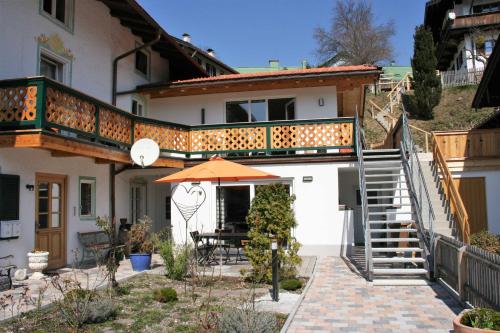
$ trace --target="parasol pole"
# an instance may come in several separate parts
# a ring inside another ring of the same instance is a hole
[[[218,188],[217,186],[218,194],[218,209],[219,213],[218,222],[218,235],[219,255],[220,270],[220,274],[219,278],[221,278],[222,274],[222,249],[220,237],[221,236],[222,222],[222,217],[221,196],[222,194],[221,190],[221,186],[220,177],[218,177]]]

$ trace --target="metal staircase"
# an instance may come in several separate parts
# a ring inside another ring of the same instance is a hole
[[[365,230],[365,264],[367,279],[377,284],[408,285],[423,284],[430,275],[431,259],[429,255],[433,237],[432,228],[434,216],[420,167],[420,162],[406,122],[403,126],[403,137],[401,149],[387,149],[369,150],[363,149],[362,130],[358,127],[357,135],[360,191],[363,215],[363,223]],[[425,228],[423,220],[429,228]]]

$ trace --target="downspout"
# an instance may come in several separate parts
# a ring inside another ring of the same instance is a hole
[[[117,79],[118,63],[119,61],[140,50],[151,46],[158,42],[161,38],[161,31],[158,31],[157,37],[151,41],[135,48],[120,55],[113,60],[112,93],[112,105],[116,107],[117,91]],[[109,168],[110,178],[110,214],[111,222],[114,228],[116,226],[115,215],[116,211],[115,196],[116,189],[115,188],[115,177],[117,173],[115,163],[111,163]]]
[[[151,41],[135,48],[120,55],[113,60],[113,66],[112,89],[112,105],[116,106],[117,90],[117,80],[118,62],[123,59],[135,53],[140,50],[151,46],[157,43],[161,38],[161,32],[158,32],[157,37]]]

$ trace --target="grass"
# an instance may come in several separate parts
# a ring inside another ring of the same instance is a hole
[[[100,324],[87,324],[80,331],[97,333],[102,332],[152,332],[216,332],[217,317],[222,309],[240,306],[244,302],[248,300],[253,289],[256,297],[267,294],[267,286],[259,286],[254,289],[250,283],[246,283],[242,278],[223,278],[219,280],[215,278],[201,283],[193,290],[188,282],[187,293],[184,282],[170,280],[164,276],[143,274],[132,278],[122,285],[121,289],[127,291],[114,294],[113,300],[120,310],[116,318]],[[30,328],[23,331],[59,333],[69,332],[55,306],[52,306],[43,311],[44,320],[36,329]],[[161,303],[154,300],[153,295],[153,290],[165,287],[171,287],[177,290],[179,300],[171,303]],[[2,325],[0,329],[0,333],[6,333],[10,331],[9,325]],[[278,322],[284,324],[283,316],[277,315]],[[197,293],[197,297],[193,297],[193,293]]]
[[[463,86],[443,89],[442,96],[440,102],[434,109],[434,118],[429,120],[423,120],[410,116],[410,124],[429,132],[436,131],[459,130],[468,130],[491,113],[493,109],[487,108],[476,110],[471,107],[473,99],[478,86]],[[386,136],[386,132],[376,120],[372,119],[368,111],[370,107],[368,102],[370,99],[375,101],[380,107],[384,106],[387,99],[386,94],[383,93],[376,96],[372,94],[367,94],[365,110],[365,119],[364,123],[366,138],[368,144],[378,143],[383,142]],[[417,143],[423,147],[424,141],[424,135],[417,131],[413,131],[414,138]]]

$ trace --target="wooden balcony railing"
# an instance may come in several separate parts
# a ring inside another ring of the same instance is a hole
[[[457,187],[453,180],[451,172],[448,167],[446,158],[438,142],[438,138],[436,134],[433,134],[433,158],[439,170],[442,177],[442,184],[446,198],[450,205],[451,212],[455,218],[460,238],[464,242],[469,244],[470,234],[470,226],[468,214]]]
[[[126,150],[136,141],[142,138],[151,138],[158,143],[162,152],[183,154],[188,157],[193,154],[223,153],[267,153],[287,151],[346,149],[355,152],[354,118],[343,118],[265,122],[188,126],[135,116],[59,83],[42,77],[0,81],[0,130],[6,131],[28,129],[38,129],[68,137],[82,139]]]
[[[458,29],[473,28],[488,25],[495,25],[500,24],[500,12],[492,12],[490,13],[474,14],[463,16],[459,16],[454,19],[451,23],[450,29]]]
[[[477,129],[479,130],[460,131],[434,132],[433,142],[439,146],[439,150],[442,152],[443,158],[447,161],[458,161],[468,159],[477,159],[500,158],[500,129]]]

